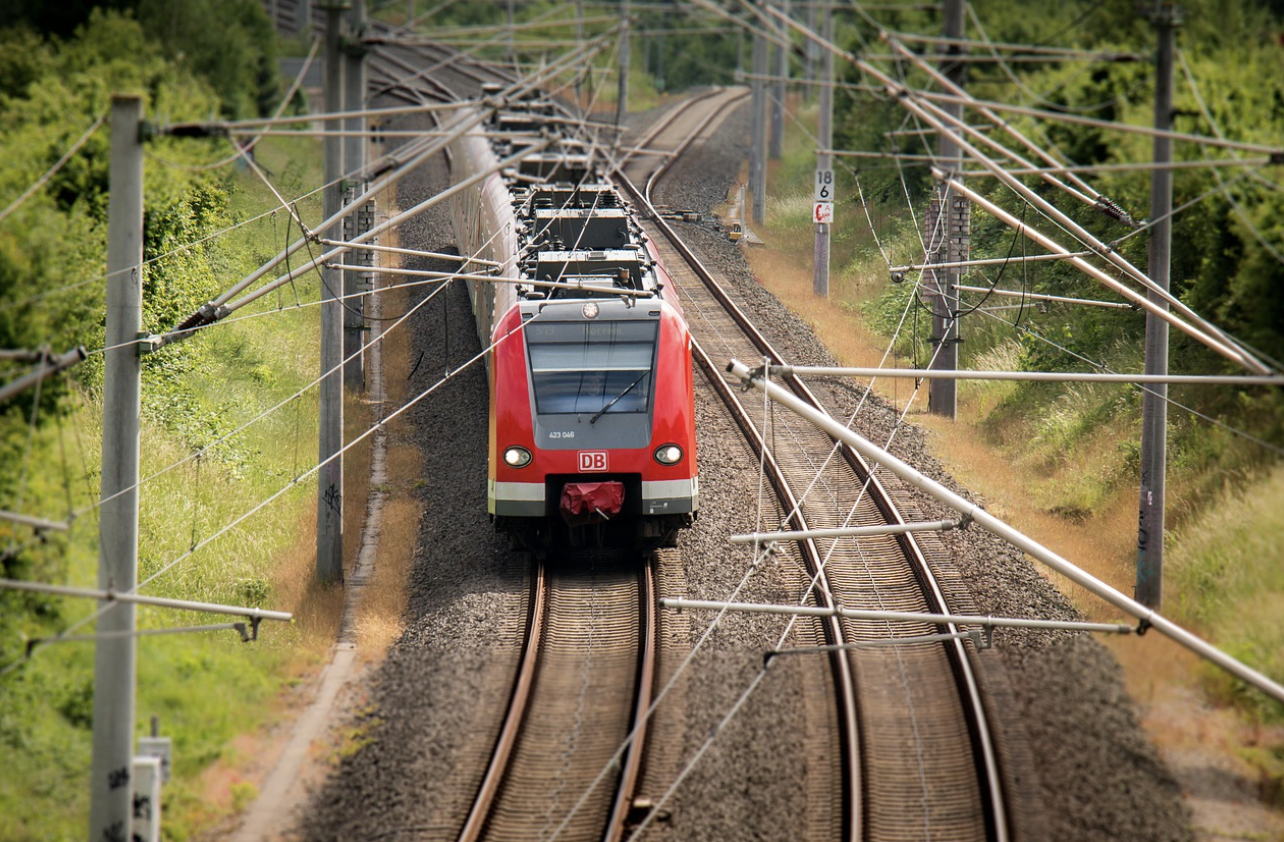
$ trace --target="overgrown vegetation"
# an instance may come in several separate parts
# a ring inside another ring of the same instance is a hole
[[[1284,498],[1275,475],[1284,443],[1284,392],[1268,388],[1172,387],[1170,396],[1168,525],[1177,575],[1168,580],[1168,607],[1279,680],[1284,678],[1277,633],[1245,620],[1244,599],[1278,605],[1284,586],[1271,571],[1280,567],[1281,525],[1246,506],[1225,487],[1278,511]],[[1252,166],[1177,170],[1174,181],[1172,290],[1186,303],[1270,359],[1284,359],[1284,196],[1275,169]],[[1121,506],[1135,506],[1139,459],[1140,391],[1118,386],[968,383],[959,386],[971,423],[1030,477],[1030,493],[1043,509],[1079,523]],[[1145,127],[1152,123],[1154,29],[1146,17],[1127,4],[1059,3],[1031,15],[1010,0],[977,0],[967,37],[1019,44],[1048,44],[1137,56],[1135,61],[969,64],[968,92],[976,97]],[[1277,146],[1284,133],[1284,59],[1277,37],[1284,25],[1278,4],[1184,1],[1176,85],[1176,130]],[[963,316],[961,368],[1141,371],[1144,312],[1005,299],[1017,308]],[[860,167],[860,185],[884,245],[904,263],[921,261],[917,218],[934,186],[925,166],[915,160],[887,160]],[[935,136],[906,133],[923,127],[891,98],[858,92],[837,98],[839,148],[920,154],[935,151]],[[1015,128],[1081,166],[1149,160],[1150,138],[1008,114]],[[930,313],[916,303],[913,272],[902,285],[880,280],[877,294],[849,296],[906,358],[924,366],[930,354]],[[971,270],[962,283],[1090,299],[1119,299],[1068,265],[1052,262]],[[1147,235],[1026,175],[1023,182],[1144,270],[1147,264]],[[1042,251],[987,214],[973,211],[971,258],[1003,258]],[[1133,171],[1086,175],[1092,185],[1139,221],[1149,209],[1149,173]],[[1171,335],[1170,370],[1185,373],[1234,373],[1235,366],[1174,329]],[[1076,248],[1076,244],[992,178],[968,183],[1018,218]],[[917,6],[879,15],[886,29],[938,33],[942,22]],[[841,217],[869,233],[851,176],[840,187]],[[1174,155],[1180,162],[1235,157],[1227,152],[1177,142]],[[862,19],[845,29],[852,50],[878,43],[875,31]],[[885,272],[887,260],[857,248],[850,257],[866,271]],[[1253,698],[1253,714],[1284,721],[1284,708]],[[930,87],[927,75],[906,63],[900,69],[910,87]],[[1256,545],[1250,523],[1270,537]],[[964,295],[965,312],[985,297]],[[1010,147],[1016,145],[996,130],[988,135]]]
[[[147,733],[151,716],[175,742],[175,778],[165,793],[166,839],[183,839],[233,805],[202,790],[201,771],[235,753],[233,738],[278,715],[271,700],[331,638],[335,612],[311,583],[314,489],[294,480],[316,460],[315,392],[303,390],[316,376],[316,310],[292,305],[317,298],[317,281],[307,279],[256,306],[262,317],[227,323],[144,358],[140,573],[149,594],[271,608],[309,607],[292,627],[264,624],[260,641],[246,646],[232,631],[144,638],[139,643],[138,733]],[[129,5],[126,13],[62,3],[59,21],[75,21],[75,28],[44,31],[35,12],[0,34],[0,209],[8,208],[106,112],[113,92],[141,93],[149,121],[204,120],[215,114],[251,116],[277,97],[268,23],[255,2]],[[0,591],[0,839],[43,840],[82,838],[87,820],[93,681],[92,643],[26,646],[77,626],[94,608],[93,602]],[[248,172],[202,166],[228,156],[226,144],[162,138],[148,140],[145,184],[144,329],[161,333],[282,248],[292,225],[282,211],[251,221],[278,203]],[[0,509],[74,522],[68,534],[35,535],[26,527],[0,521],[4,577],[96,587],[102,356],[96,353],[71,372],[0,407]],[[105,125],[44,185],[0,220],[0,348],[102,349],[109,133]],[[263,141],[255,151],[259,162],[294,197],[322,180],[316,141]],[[158,630],[227,620],[142,607],[139,627]],[[284,493],[262,511],[205,545],[220,530],[278,491]],[[319,200],[300,201],[299,210],[314,223],[320,216]],[[3,383],[20,373],[15,363],[4,363]],[[285,400],[285,407],[253,423],[258,414]]]

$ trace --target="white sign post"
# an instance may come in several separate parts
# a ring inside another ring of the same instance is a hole
[[[827,225],[832,224],[833,218],[834,185],[834,174],[832,169],[824,168],[817,168],[814,189],[814,197],[813,219],[814,223]]]

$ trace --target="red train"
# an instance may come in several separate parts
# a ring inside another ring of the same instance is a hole
[[[481,260],[466,269],[480,339],[488,351],[490,394],[488,508],[497,527],[532,551],[584,546],[670,546],[698,512],[699,499],[690,339],[674,290],[654,248],[616,191],[603,180],[580,143],[568,137],[524,158],[517,168],[498,171],[499,163],[521,149],[549,139],[540,119],[552,106],[529,102],[502,111],[451,146],[452,180],[458,183],[477,173],[493,173],[481,185],[463,189],[454,199],[453,209],[461,253]]]

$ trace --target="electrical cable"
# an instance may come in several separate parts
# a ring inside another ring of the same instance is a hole
[[[969,315],[982,307],[991,296],[993,292],[997,287],[1002,278],[1015,250],[1019,239],[1024,245],[1025,239],[1021,234],[1020,229],[1014,229],[1012,239],[1008,253],[1000,267],[989,289],[978,303],[967,310],[958,311],[952,314],[952,318],[959,320],[964,316]],[[1023,205],[1021,223],[1024,228],[1025,214],[1028,206]]]
[[[1173,407],[1180,409],[1230,433],[1267,449],[1280,456],[1284,456],[1284,447],[1279,446],[1179,402],[1165,395],[1155,395]],[[1013,327],[1019,331],[1105,373],[1117,373],[1104,363],[1093,360],[1034,331],[1030,328],[1016,325],[986,311],[981,311],[981,314]],[[1137,384],[1134,388],[1154,393],[1143,384]]]
[[[23,193],[0,212],[0,223],[39,190],[56,174],[65,166],[103,124],[107,117],[107,112],[102,112],[91,125],[60,159],[56,162]]]

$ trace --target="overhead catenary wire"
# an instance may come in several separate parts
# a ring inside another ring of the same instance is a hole
[[[244,428],[266,416],[272,412],[291,402],[303,392],[320,382],[324,378],[324,374],[312,383],[299,392],[272,408],[261,414],[256,418],[219,440],[220,442],[244,429]],[[208,447],[195,454],[177,462],[165,469],[152,475],[144,480],[140,481],[139,485],[153,478],[186,462],[193,458],[199,458],[200,455],[208,449]],[[428,201],[439,201],[447,197],[459,189],[461,189],[470,185],[471,181],[465,179],[465,181],[446,191],[433,197],[433,198]],[[456,272],[454,273],[434,273],[439,279],[444,280],[457,279],[463,276],[461,272]],[[530,154],[542,147],[538,146],[522,150],[515,158],[526,154]],[[109,500],[114,498],[115,494],[114,496],[99,501],[89,508],[96,508]],[[501,169],[514,161],[510,159],[500,162],[499,168]],[[371,342],[357,350],[352,356],[354,356],[358,353],[361,353],[370,346]],[[154,344],[153,340],[160,339],[164,337],[153,337],[148,339],[140,340],[138,341],[151,342]],[[479,276],[478,280],[494,280],[494,278],[487,276]],[[612,290],[613,294],[629,294],[629,291],[618,291]],[[522,281],[525,283],[536,285],[543,285],[538,282]],[[462,262],[466,264],[471,261],[471,258],[465,258]],[[407,313],[406,315],[398,319],[398,323],[411,314]],[[405,217],[404,214],[394,220],[389,220],[392,222]],[[197,542],[193,541],[193,550],[197,547]],[[203,541],[198,545],[202,546],[209,541]],[[432,298],[430,295],[421,305]],[[119,493],[123,493],[133,489],[126,489]],[[482,261],[486,263],[494,263],[494,261]],[[210,445],[211,447],[219,442],[216,442]],[[443,283],[439,290],[445,286]],[[487,175],[490,173],[486,173],[482,175]],[[296,483],[299,478],[296,477]],[[396,327],[395,323],[392,327]],[[411,312],[414,312],[413,308]],[[369,267],[361,267],[365,268]]]
[[[456,374],[484,357],[492,348],[512,334],[507,334],[467,362],[444,376],[441,380],[394,412],[380,419],[370,428],[339,449],[336,453],[293,478],[283,486],[248,510],[168,562],[128,593],[135,594],[161,576],[266,507],[310,476],[319,471],[328,462],[342,457],[344,453],[430,394]],[[80,513],[93,510],[112,499],[129,492],[158,475],[196,458],[198,454],[193,454],[142,480],[136,485],[99,500],[84,509]],[[57,638],[70,634],[95,620],[112,607],[108,604],[71,625],[55,638],[49,638],[45,642],[56,642]],[[292,402],[297,395],[288,398],[250,422],[252,423]],[[383,340],[388,333],[384,332],[354,353],[362,353],[372,344]],[[403,317],[402,321],[434,297],[430,295]],[[306,388],[313,388],[332,372],[324,372]],[[18,662],[0,670],[1,676],[17,666]],[[334,370],[339,371],[348,360],[341,360]],[[525,328],[523,323],[515,332]],[[443,282],[441,290],[447,286]]]
[[[1195,99],[1201,115],[1217,138],[1224,139],[1224,134],[1206,104],[1183,50],[1177,50],[1177,56],[1187,85]],[[1249,230],[1253,236],[1271,255],[1278,262],[1284,265],[1284,253],[1268,241],[1265,236],[1232,195],[1228,193],[1227,198],[1239,219]],[[1267,182],[1273,187],[1278,188],[1276,182]],[[1220,181],[1220,175],[1214,171],[1214,176]],[[1277,160],[1272,160],[1271,163],[1282,163]],[[1204,155],[1208,154],[1206,149]]]
[[[1179,311],[1188,310],[1183,303],[1180,308],[1175,307],[1176,313],[1155,305],[1146,298],[1081,258],[1067,257],[1070,263],[1114,291],[1160,318],[1225,357],[1258,374],[1268,373],[1269,369],[1246,352],[1238,349],[1238,345],[1228,345],[1220,337],[1220,331],[1207,332],[1204,325],[1197,325],[1186,321]],[[1012,216],[967,187],[957,180],[938,170],[934,170],[934,174],[956,191],[1006,224],[1020,231],[1026,236],[1050,251],[1057,251],[1068,254],[1069,250]]]
[[[215,320],[228,311],[251,301],[298,276],[298,271],[288,273],[260,290],[229,305],[229,301],[266,275],[270,271],[306,245],[306,238],[300,238],[276,256],[214,299],[178,326],[178,331],[186,331]],[[460,117],[450,125],[451,134],[425,146],[416,148],[410,159],[400,164],[388,175],[367,187],[366,191],[337,213],[334,218],[325,220],[316,226],[316,230],[325,230],[357,209],[363,202],[387,188],[424,160],[441,151],[448,143],[482,122],[499,105],[493,104],[468,117]],[[562,70],[565,65],[573,61],[580,60],[601,48],[603,44],[589,41],[583,49],[573,52],[570,58],[549,64],[544,70],[543,77],[551,77]],[[510,85],[500,96],[520,96],[542,77]],[[383,228],[366,232],[355,240],[361,242],[377,235]],[[406,212],[384,224],[385,228],[399,223],[412,212]],[[520,153],[513,160],[537,150],[533,147]],[[307,270],[315,267],[309,264]]]
[[[834,421],[824,413],[804,404],[789,393],[757,376],[745,364],[733,361],[730,367],[734,376],[768,393],[772,400],[787,406],[814,424],[843,439],[878,464],[951,508],[973,519],[979,526],[997,535],[1055,571],[1182,646],[1277,700],[1284,701],[1284,687],[1259,671],[1220,650],[1148,607],[1138,603],[1002,521],[979,506],[920,473],[912,467]]]
[[[1284,448],[1173,399],[1170,395],[1163,396],[1170,406],[1184,411],[1208,423],[1280,456],[1284,456]],[[1103,362],[1091,359],[1023,325],[1012,323],[984,310],[978,312],[1060,352],[1107,373],[1116,373]],[[1145,385],[1140,385],[1136,388],[1145,391]]]
[[[107,118],[108,114],[105,110],[93,122],[90,126],[54,164],[20,195],[0,212],[0,223],[39,190],[71,160],[103,124]]]
[[[1046,216],[1101,256],[1125,271],[1136,281],[1166,302],[1182,319],[1174,321],[1171,313],[1146,299],[1130,296],[1145,308],[1251,371],[1266,373],[1269,369],[1247,349],[1154,282],[1117,252],[1103,243],[1014,177],[1007,174],[976,147],[959,136],[955,136],[955,143]],[[976,133],[965,123],[937,106],[917,100],[917,95],[901,87],[901,101],[904,106],[939,128],[944,128],[947,123],[957,127],[985,142],[989,142],[987,138]],[[968,196],[975,203],[991,208],[995,206],[980,199],[975,192],[966,190],[958,181],[942,170],[933,169],[933,175],[950,186],[958,185],[960,193]],[[869,73],[891,85],[895,84],[884,74],[869,67]],[[1089,264],[1079,261],[1074,263],[1081,268]],[[1106,284],[1114,288],[1113,281]]]

